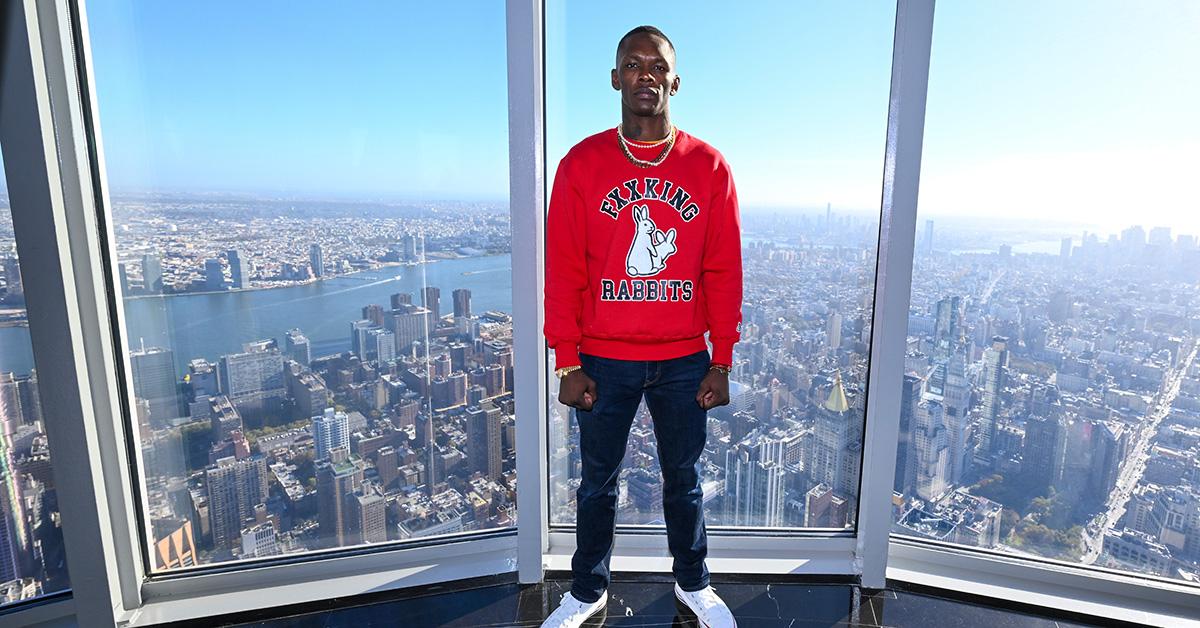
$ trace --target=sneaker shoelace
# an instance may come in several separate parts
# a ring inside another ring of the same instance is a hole
[[[587,616],[588,610],[595,602],[589,604],[572,597],[571,599],[576,603],[580,605],[572,615],[572,617],[579,616]],[[566,602],[567,598],[570,594],[570,592],[565,592],[560,599],[560,606]]]
[[[686,592],[692,595],[696,596],[700,606],[699,610],[707,615],[716,607],[720,607],[723,603],[717,595],[714,587],[710,586],[706,588],[695,592]]]

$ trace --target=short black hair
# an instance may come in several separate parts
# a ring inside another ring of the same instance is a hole
[[[648,25],[642,25],[634,28],[625,34],[619,41],[617,47],[617,51],[618,57],[622,47],[626,40],[635,35],[640,34],[646,34],[662,38],[669,46],[673,55],[675,52],[675,47],[669,38],[661,30],[654,26]]]

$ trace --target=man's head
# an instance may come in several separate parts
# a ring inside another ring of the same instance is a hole
[[[613,89],[621,91],[622,106],[635,115],[647,116],[662,115],[668,111],[668,99],[678,91],[680,80],[676,72],[674,46],[663,32],[652,26],[639,26],[626,33],[618,43],[616,55],[616,66],[612,71],[611,81]]]

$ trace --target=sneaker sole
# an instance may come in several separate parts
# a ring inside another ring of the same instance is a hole
[[[703,628],[711,628],[711,626],[699,617],[687,604],[679,595],[678,590],[674,590],[674,595],[677,607],[684,611],[691,616],[695,617],[697,624]]]
[[[607,618],[607,602],[597,609],[580,624],[581,628],[586,627],[590,627],[588,628],[603,626]]]

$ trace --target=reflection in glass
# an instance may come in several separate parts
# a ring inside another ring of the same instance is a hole
[[[0,287],[0,606],[65,590],[70,587],[50,454],[39,392],[40,383],[34,365],[20,264],[17,252],[9,198],[0,160],[0,276],[4,280]]]

